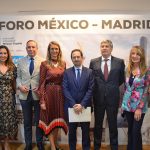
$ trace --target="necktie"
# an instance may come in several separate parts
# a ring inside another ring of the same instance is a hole
[[[104,68],[104,76],[106,82],[108,78],[108,67],[107,63],[108,59],[103,60],[105,61]]]
[[[34,68],[34,58],[30,58],[30,64],[29,69],[30,75],[32,75]]]
[[[76,78],[79,85],[80,75],[80,69],[77,69],[77,77]]]

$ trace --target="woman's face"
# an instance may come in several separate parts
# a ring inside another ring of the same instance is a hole
[[[0,49],[0,62],[6,62],[6,61],[8,58],[8,54],[6,49],[5,48],[1,48],[3,49]]]
[[[140,63],[141,57],[137,50],[138,49],[133,48],[131,51],[131,60],[132,62],[138,64],[136,63]]]
[[[53,44],[52,44],[50,48],[50,53],[52,61],[53,60],[58,60],[58,58],[60,51],[58,46]]]

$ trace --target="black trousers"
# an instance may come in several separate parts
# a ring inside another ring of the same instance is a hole
[[[90,150],[90,138],[89,134],[90,128],[90,122],[83,122],[81,123],[80,124],[82,132],[82,149],[85,150]],[[70,123],[68,124],[69,128],[69,149],[72,150],[76,150],[77,136],[76,131],[77,133],[77,128],[79,124],[79,123]]]
[[[142,142],[141,129],[143,121],[145,114],[142,114],[141,119],[138,121],[137,122],[134,118],[134,112],[128,112],[126,111],[124,112],[127,119],[128,125],[128,141],[127,150],[142,150]]]
[[[109,127],[109,131],[110,141],[111,150],[118,150],[118,136],[117,123],[117,119],[118,107],[113,106],[109,105],[103,105],[99,106],[94,106],[95,123],[94,132],[94,150],[99,150],[101,146],[102,137],[103,121],[105,112],[106,110],[108,122]]]
[[[24,125],[24,131],[25,141],[26,145],[31,145],[32,143],[32,124],[33,122],[36,127],[36,141],[37,143],[41,143],[43,140],[43,133],[42,128],[41,130],[38,126],[39,121],[40,107],[38,99],[37,101],[33,100],[32,94],[30,91],[27,98],[27,100],[20,100],[22,108],[23,113]],[[32,116],[33,110],[34,107],[34,115],[33,114]],[[33,121],[33,116],[34,116],[34,120]]]

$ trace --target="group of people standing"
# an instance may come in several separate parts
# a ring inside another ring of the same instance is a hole
[[[66,69],[66,64],[64,60],[62,60],[62,51],[59,43],[53,41],[49,43],[47,50],[47,55],[45,60],[37,55],[38,50],[38,46],[37,42],[33,40],[29,40],[26,45],[27,56],[19,60],[16,68],[12,61],[9,49],[5,46],[0,46],[0,139],[4,140],[3,148],[6,150],[10,150],[8,142],[11,138],[15,137],[17,133],[17,117],[15,109],[15,95],[16,89],[19,89],[19,99],[22,107],[24,123],[24,134],[26,146],[24,150],[32,150],[32,125],[36,125],[36,142],[39,150],[44,150],[43,140],[43,136],[47,136],[51,145],[51,150],[61,150],[57,143],[58,131],[61,127],[65,133],[68,133],[69,149],[72,150],[76,150],[77,137],[76,134],[77,127],[80,126],[82,130],[82,146],[83,150],[90,150],[90,139],[89,135],[90,127],[90,122],[69,122],[68,117],[68,108],[72,108],[76,114],[80,114],[85,108],[94,106],[94,116],[95,120],[94,131],[94,150],[99,150],[101,146],[103,123],[104,115],[106,111],[109,126],[110,144],[111,150],[118,150],[118,141],[117,118],[118,110],[120,102],[120,95],[119,88],[123,83],[125,87],[121,108],[127,119],[128,123],[128,141],[127,150],[142,150],[142,143],[141,130],[143,119],[148,107],[148,95],[150,91],[150,71],[146,64],[144,49],[140,46],[133,46],[130,52],[128,65],[126,69],[123,59],[112,56],[113,44],[110,40],[103,40],[100,45],[101,56],[91,60],[89,68],[83,66],[84,57],[83,52],[79,49],[75,49],[71,51],[71,59],[73,63],[73,67]],[[34,108],[34,116],[32,114]]]

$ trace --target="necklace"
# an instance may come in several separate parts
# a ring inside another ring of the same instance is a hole
[[[56,63],[51,62],[52,66],[57,67],[58,67],[58,62]]]
[[[138,69],[134,70],[133,69],[132,73],[134,77],[140,75],[140,70]]]

